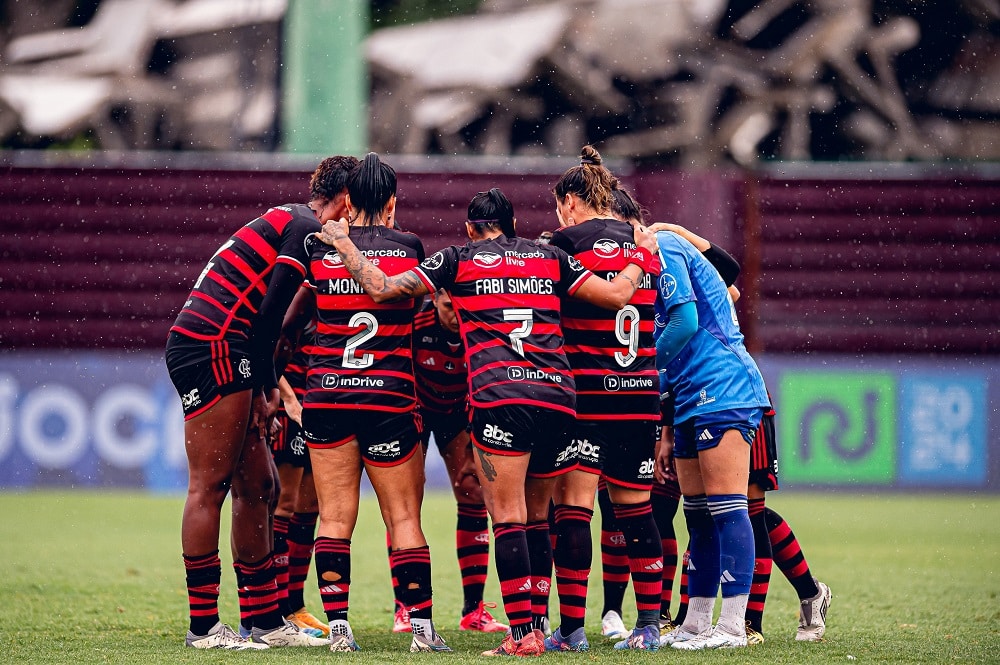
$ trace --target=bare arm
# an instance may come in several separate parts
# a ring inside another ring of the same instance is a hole
[[[612,280],[608,281],[599,277],[588,279],[577,289],[573,296],[605,309],[618,310],[626,306],[637,289],[644,275],[644,271],[638,266],[634,264],[629,264]]]
[[[661,231],[669,231],[675,233],[683,238],[693,245],[701,252],[708,250],[711,244],[708,240],[677,224],[661,222],[650,225],[649,230],[653,233]]]
[[[357,248],[349,236],[349,226],[346,219],[342,218],[337,221],[330,220],[325,223],[322,230],[317,236],[321,241],[334,247],[339,254],[345,266],[352,276],[375,302],[390,302],[420,297],[429,293],[428,289],[412,270],[393,276],[388,276],[379,268],[366,259]]]

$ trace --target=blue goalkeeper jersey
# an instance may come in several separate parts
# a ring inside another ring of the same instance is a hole
[[[745,349],[734,305],[723,280],[711,263],[690,243],[672,232],[659,232],[657,238],[662,269],[658,279],[655,307],[655,336],[659,336],[668,321],[668,313],[671,307],[694,301],[697,309],[698,327],[693,337],[666,366],[657,357],[657,366],[674,396],[675,406],[674,422],[679,423],[702,414],[734,409],[767,407],[770,403],[763,379],[755,362]]]

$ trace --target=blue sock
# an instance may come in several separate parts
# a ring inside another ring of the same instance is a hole
[[[755,551],[753,531],[748,512],[746,495],[737,494],[706,496],[706,502],[719,534],[721,587],[723,598],[749,594],[753,576]]]
[[[683,509],[690,539],[690,554],[688,572],[688,596],[693,597],[705,597],[714,599],[718,595],[720,568],[720,540],[716,525],[708,508],[705,495],[684,496]]]

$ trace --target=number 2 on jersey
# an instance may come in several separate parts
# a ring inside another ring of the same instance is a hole
[[[374,363],[374,355],[370,353],[356,354],[358,348],[367,340],[376,335],[378,328],[378,323],[374,315],[368,312],[358,312],[350,318],[348,325],[352,327],[363,327],[360,331],[349,338],[345,345],[342,363],[344,368],[361,369],[369,367]]]

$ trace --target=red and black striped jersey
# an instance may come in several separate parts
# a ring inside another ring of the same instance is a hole
[[[306,261],[305,238],[322,229],[312,210],[305,204],[288,204],[272,208],[240,229],[216,251],[201,273],[171,329],[192,338],[204,340],[235,339],[249,339],[268,287],[269,278],[276,264],[287,263],[304,275]]]
[[[445,288],[449,291],[458,316],[469,367],[470,403],[479,408],[509,404],[523,404],[575,414],[575,387],[563,347],[563,333],[561,325],[561,298],[574,293],[592,274],[575,259],[561,250],[520,238],[502,236],[447,248],[427,258],[415,271],[429,289]]]
[[[305,349],[309,357],[304,404],[314,408],[363,409],[397,412],[411,411],[415,405],[414,380],[411,345],[415,305],[412,299],[389,303],[375,303],[349,273],[336,250],[312,235],[305,243],[310,256],[307,280],[316,293],[315,326],[315,342]],[[423,245],[415,235],[380,226],[378,227],[350,227],[350,237],[362,255],[390,275],[401,273],[415,267],[424,257]]]
[[[468,373],[464,347],[460,334],[452,332],[441,325],[434,302],[428,299],[414,320],[413,347],[417,399],[422,409],[443,414],[463,411],[468,401]]]
[[[315,326],[315,321],[309,321],[302,330],[298,345],[285,367],[283,376],[289,384],[300,401],[304,398],[305,388],[309,357],[305,350],[314,344]]]
[[[566,350],[577,387],[577,411],[579,420],[659,420],[659,385],[655,362],[654,326],[655,276],[644,274],[635,293],[625,307],[617,312],[601,308],[577,299],[568,300],[563,307],[563,325],[566,341]],[[572,255],[599,277],[611,280],[628,265],[628,260],[635,247],[632,227],[628,223],[611,219],[593,219],[554,232],[550,243]]]

